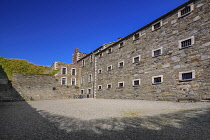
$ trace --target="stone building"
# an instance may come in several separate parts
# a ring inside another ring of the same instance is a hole
[[[68,86],[72,88],[73,88],[77,87],[76,88],[80,87],[80,83],[81,83],[80,79],[81,75],[81,67],[80,69],[79,65],[72,64],[60,62],[54,62],[52,66],[51,66],[54,70],[58,70],[58,71],[54,76],[57,82],[57,86],[61,85],[62,86]]]
[[[129,99],[163,100],[175,100],[178,98],[195,98],[199,100],[209,98],[210,96],[210,14],[209,0],[189,0],[189,1],[162,16],[134,32],[114,42],[103,45],[77,61],[81,69],[80,83],[76,82],[80,88],[80,93],[90,98],[106,98]]]

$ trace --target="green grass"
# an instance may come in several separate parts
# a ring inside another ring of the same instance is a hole
[[[2,75],[6,75],[9,79],[10,80],[12,80],[12,77],[13,73],[31,74],[39,74],[37,75],[43,74],[47,74],[45,73],[47,69],[50,69],[50,67],[42,66],[38,66],[28,62],[29,61],[24,60],[14,59],[8,59],[1,57],[0,58],[0,72]],[[52,76],[58,72],[59,71],[53,70],[47,75],[52,75]]]

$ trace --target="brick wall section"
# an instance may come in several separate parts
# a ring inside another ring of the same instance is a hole
[[[82,68],[82,75],[86,77],[84,83],[80,88],[85,90],[92,85],[94,85],[96,97],[99,98],[111,98],[134,99],[161,100],[175,100],[178,98],[192,97],[201,100],[210,97],[210,54],[209,56],[210,50],[210,27],[209,29],[210,23],[210,9],[208,0],[192,0],[187,3],[188,4],[194,3],[194,10],[188,15],[178,19],[178,12],[182,7],[158,20],[162,22],[162,27],[152,32],[152,25],[146,27],[138,31],[141,34],[139,39],[133,41],[133,36],[137,31],[130,35],[111,45],[112,51],[111,53],[107,53],[107,49],[103,50],[103,57],[99,57],[98,50],[94,52],[93,59],[94,57],[94,64],[88,63],[91,55],[79,61],[81,66],[82,66],[82,60],[85,60],[85,67]],[[191,71],[195,71],[195,78],[190,81],[181,82],[179,79],[179,72]],[[194,37],[194,44],[191,46],[184,49],[179,49],[179,41],[190,37]],[[163,75],[163,82],[160,84],[152,84],[152,77]],[[152,51],[159,48],[162,48],[162,55],[152,57]],[[87,82],[87,76],[95,73],[94,81],[90,83]],[[133,86],[132,81],[135,79],[140,79],[140,86]],[[137,56],[140,55],[140,63],[133,63],[133,57]],[[118,68],[118,62],[120,62],[124,60],[124,68]],[[122,81],[124,82],[124,88],[119,88],[117,83]],[[112,65],[112,70],[107,72],[107,66],[109,66]],[[112,84],[112,88],[107,89],[107,84]],[[123,40],[124,46],[120,48],[119,45]],[[98,90],[98,85],[102,85],[102,90]],[[102,69],[102,73],[98,74],[98,69]]]

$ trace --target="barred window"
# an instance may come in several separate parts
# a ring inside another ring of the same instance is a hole
[[[159,84],[163,82],[163,75],[158,75],[160,76],[153,76],[152,79],[152,83],[155,84]]]
[[[76,69],[73,68],[72,71],[72,75],[76,75]]]
[[[191,71],[179,72],[179,79],[180,81],[191,80],[195,78],[195,70],[193,70]]]
[[[133,63],[138,63],[140,60],[140,54],[139,56],[133,57]]]
[[[72,78],[71,83],[71,85],[76,85],[76,79],[74,78]]]
[[[118,85],[118,87],[121,87],[119,88],[124,87],[124,82],[119,82]]]
[[[186,40],[181,42],[181,47],[184,48],[192,45],[192,43],[191,39]]]
[[[191,12],[191,6],[189,6],[185,7],[183,10],[179,11],[181,12],[181,16],[183,16]]]

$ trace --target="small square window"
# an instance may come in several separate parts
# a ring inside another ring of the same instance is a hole
[[[134,33],[133,40],[138,40],[140,38],[140,34],[139,33],[136,33],[135,35]]]
[[[179,79],[180,81],[184,81],[191,80],[195,78],[195,70],[191,70],[193,71],[180,72],[179,75]]]
[[[109,89],[113,86],[111,84],[107,84],[107,89]]]
[[[120,88],[124,87],[124,82],[119,82],[118,85],[119,89]]]
[[[180,40],[179,43],[179,48],[182,49],[192,46],[194,43],[194,36],[187,38],[183,40]]]
[[[162,55],[162,48],[158,48],[160,49],[156,49],[152,51],[152,57],[156,57],[157,56]]]
[[[112,70],[112,66],[108,66],[107,69],[107,71],[111,71]]]
[[[98,90],[102,90],[102,85],[99,85],[98,88]]]
[[[159,84],[163,82],[163,75],[159,75],[161,76],[153,76],[152,79],[152,83],[155,84]]]
[[[118,63],[118,67],[120,68],[124,67],[124,61]]]
[[[152,25],[152,31],[156,30],[161,28],[162,24],[162,21],[160,21]]]
[[[133,80],[133,85],[135,86],[140,85],[140,79],[137,79]]]
[[[140,60],[140,54],[139,56],[133,57],[133,63],[138,63]]]

